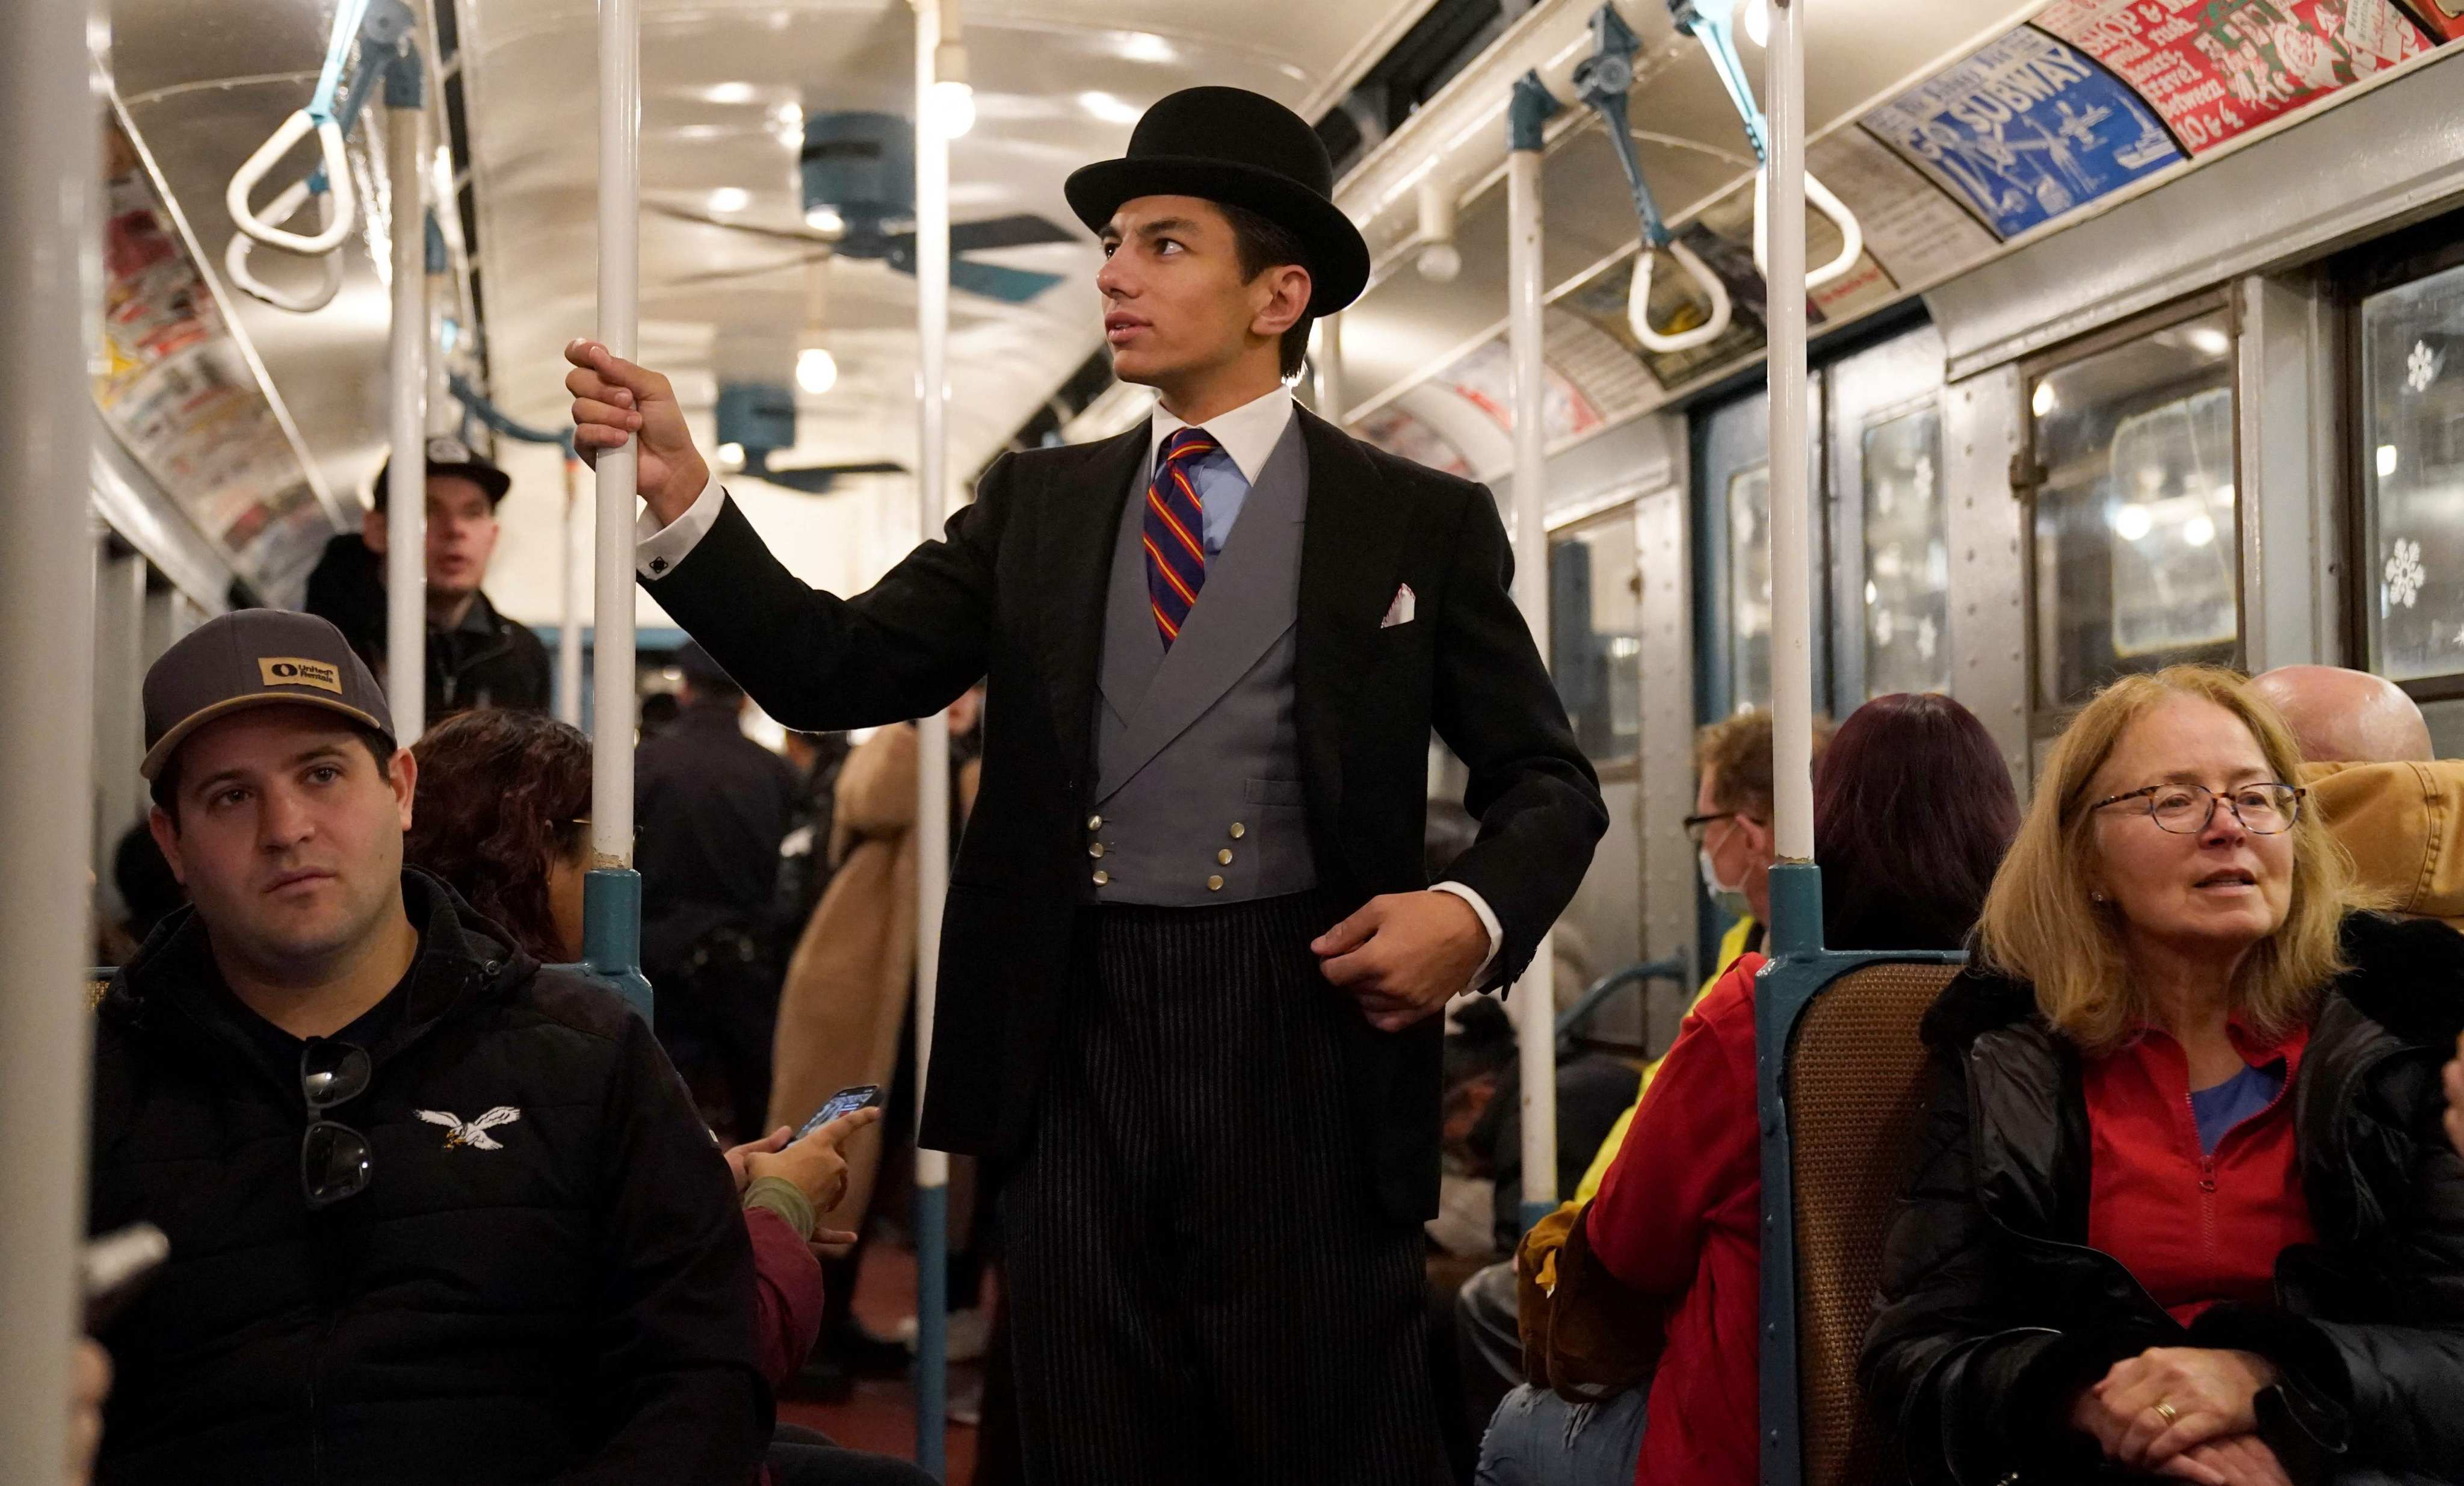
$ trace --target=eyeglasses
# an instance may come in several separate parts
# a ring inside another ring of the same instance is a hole
[[[2094,810],[2133,799],[2145,799],[2147,814],[2166,832],[2189,835],[2205,832],[2219,802],[2227,806],[2244,830],[2256,834],[2276,834],[2288,831],[2297,822],[2306,790],[2279,783],[2243,785],[2222,795],[2198,784],[2158,784],[2101,799],[2089,808]]]
[[[1722,811],[1705,814],[1689,815],[1683,819],[1683,824],[1685,832],[1691,843],[1699,849],[1706,844],[1708,828],[1716,822],[1737,818],[1741,812],[1733,811]]]
[[[373,1070],[368,1054],[359,1046],[331,1039],[311,1038],[301,1050],[300,1084],[310,1120],[301,1146],[300,1163],[303,1192],[311,1209],[322,1209],[359,1194],[368,1187],[372,1173],[372,1152],[366,1136],[353,1128],[322,1118],[322,1114],[366,1093]]]

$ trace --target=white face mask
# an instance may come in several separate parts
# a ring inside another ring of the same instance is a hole
[[[1711,850],[1706,845],[1698,854],[1699,868],[1705,887],[1714,898],[1726,898],[1742,895],[1742,885],[1725,882],[1720,877]]]

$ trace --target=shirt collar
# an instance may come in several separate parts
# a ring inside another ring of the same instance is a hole
[[[1273,389],[1244,405],[1209,419],[1202,425],[1236,465],[1243,478],[1253,486],[1293,416],[1294,399],[1288,388],[1279,383]],[[1153,470],[1163,441],[1189,425],[1157,404],[1152,414],[1149,469]]]

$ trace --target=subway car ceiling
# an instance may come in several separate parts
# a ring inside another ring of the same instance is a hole
[[[1509,20],[1481,0],[1248,0],[1237,6],[1047,0],[971,10],[964,30],[979,124],[952,147],[955,218],[989,225],[952,309],[951,468],[969,473],[1016,441],[1092,435],[1134,422],[1144,401],[1102,373],[1089,284],[1100,253],[1060,200],[1068,168],[1118,149],[1143,106],[1200,80],[1255,87],[1316,118],[1339,155],[1339,195],[1379,257],[1374,287],[1343,319],[1331,412],[1397,453],[1496,481],[1507,473],[1511,399],[1506,344],[1505,108],[1514,78],[1536,68],[1557,85],[1544,168],[1553,503],[1571,515],[1653,485],[1686,486],[1713,403],[1758,376],[1761,285],[1750,252],[1754,157],[1738,106],[1664,0],[1619,0],[1639,45],[1627,110],[1643,179],[1678,236],[1714,269],[1738,308],[1725,335],[1673,355],[1641,350],[1625,316],[1638,220],[1612,139],[1563,80],[1594,42],[1595,3],[1545,0]],[[1864,249],[1847,274],[1814,292],[1817,360],[1883,324],[1930,318],[1931,387],[1947,378],[1940,480],[1969,504],[2025,474],[2023,400],[2054,348],[2204,292],[2239,345],[2343,357],[2315,266],[2332,252],[2454,206],[2464,173],[2452,0],[2257,0],[2217,7],[2096,0],[1821,0],[1808,10],[1810,166],[1857,217]],[[314,86],[333,11],[299,0],[116,0],[111,8],[110,328],[97,406],[118,447],[97,461],[102,519],[204,608],[224,601],[199,574],[229,574],[267,600],[291,598],[324,535],[357,519],[385,432],[385,121],[374,106],[347,146],[363,211],[323,308],[295,314],[234,286],[227,182]],[[770,421],[770,468],[849,468],[817,499],[742,474],[733,487],[816,580],[861,585],[911,543],[914,288],[897,251],[898,201],[871,202],[827,161],[895,147],[914,99],[903,4],[780,3],[645,6],[643,358],[673,375],[718,445],[723,405],[792,404],[792,428]],[[593,316],[592,6],[576,0],[421,0],[437,229],[430,266],[448,366],[517,424],[561,423],[560,346]],[[2240,468],[2287,488],[2242,490],[2243,522],[2320,521],[2313,496],[2341,479],[2332,434],[2343,393],[2277,378],[2247,353],[2225,361]],[[2014,753],[2064,695],[2020,681],[2029,641],[2014,521],[1953,507],[1948,550],[2014,607],[1952,627],[1964,693],[2008,672]],[[562,483],[553,449],[495,441],[517,479],[493,590],[514,618],[557,622]],[[2358,609],[2277,543],[2265,557],[2314,595],[2297,607],[2273,590],[2246,615],[2245,654],[2340,654]],[[1663,255],[1651,317],[1664,331],[1702,318],[1700,297]],[[280,294],[316,291],[317,271],[260,250],[245,265]],[[1709,494],[1677,538],[1708,563],[1722,524]],[[2299,432],[2259,416],[2253,390],[2316,420]],[[1808,257],[1825,263],[1841,239],[1815,211]],[[451,427],[462,412],[438,379],[430,419]],[[1837,366],[1824,378],[1840,408],[1857,402]],[[1693,435],[1659,412],[1700,409]],[[1968,558],[1963,520],[1991,538]]]

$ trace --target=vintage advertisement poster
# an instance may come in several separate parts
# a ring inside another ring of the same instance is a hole
[[[106,135],[103,344],[93,393],[108,423],[137,460],[246,578],[264,587],[306,566],[330,530],[301,466],[183,241],[172,232],[154,187],[124,137],[115,129]]]
[[[1863,126],[1970,209],[1986,226],[2006,240],[2185,160],[2164,124],[2138,96],[2084,53],[2024,25],[1865,115]]]
[[[2426,50],[2431,43],[2389,0],[2056,0],[2035,18],[2035,24],[2087,53],[2128,82],[2192,153],[2202,152]]]
[[[1513,357],[1507,340],[1501,336],[1485,343],[1438,374],[1435,382],[1482,410],[1502,430],[1511,432],[1514,420]],[[1548,440],[1551,445],[1588,435],[1606,426],[1600,412],[1554,366],[1546,366],[1547,390],[1544,404]]]
[[[1808,144],[1808,167],[1858,215],[1868,255],[1899,289],[1921,289],[1957,275],[1995,251],[1996,239],[1958,204],[1859,127],[1852,123]]]
[[[1604,426],[1615,425],[1657,406],[1663,398],[1662,390],[1626,344],[1560,305],[1551,305],[1547,309],[1544,323],[1544,359],[1551,368],[1570,381],[1597,411]]]

